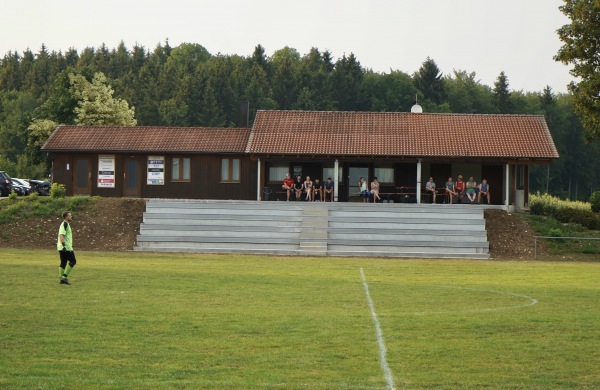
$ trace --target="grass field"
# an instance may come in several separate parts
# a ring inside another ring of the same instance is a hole
[[[72,286],[58,285],[58,256],[52,251],[1,250],[0,254],[3,274],[0,290],[0,388],[16,389],[77,388],[144,389],[148,388],[287,389],[486,388],[537,389],[600,388],[600,262],[522,262],[305,258],[178,254],[101,253],[77,252],[78,264],[70,277]],[[379,343],[376,324],[382,333]],[[386,379],[385,364],[391,377]]]

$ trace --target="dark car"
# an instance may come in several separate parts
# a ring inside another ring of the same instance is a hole
[[[12,187],[11,178],[6,172],[2,171],[0,171],[0,196],[7,196],[11,193],[13,188]]]
[[[29,195],[31,192],[31,186],[27,180],[13,177],[11,178],[13,186],[16,184],[20,185],[20,186],[24,187],[25,193],[25,195]]]
[[[14,192],[19,196],[24,196],[29,194],[29,192],[28,188],[23,185],[13,178],[11,180],[13,192]]]
[[[50,193],[50,183],[46,181],[34,180],[29,180],[29,182],[31,186],[31,191],[34,192],[34,191],[43,196],[48,196]]]

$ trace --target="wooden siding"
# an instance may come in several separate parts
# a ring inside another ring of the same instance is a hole
[[[53,182],[65,184],[67,195],[74,195],[76,179],[75,174],[75,164],[78,159],[87,159],[91,177],[91,186],[89,195],[97,195],[105,197],[120,197],[125,195],[125,161],[132,158],[139,162],[140,197],[147,198],[217,199],[224,200],[234,199],[245,200],[252,200],[256,199],[257,162],[253,161],[246,155],[165,155],[165,185],[148,185],[146,181],[146,172],[148,155],[115,154],[115,188],[98,188],[98,161],[99,153],[82,154],[54,153],[52,170],[53,176]],[[190,158],[190,166],[191,180],[187,182],[175,182],[171,180],[171,157]],[[240,159],[240,181],[235,183],[221,182],[221,158]],[[78,195],[87,195],[80,192]]]

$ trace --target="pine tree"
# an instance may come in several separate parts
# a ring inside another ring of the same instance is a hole
[[[497,110],[501,114],[509,114],[513,112],[513,106],[511,100],[510,101],[511,95],[508,88],[509,86],[508,78],[502,70],[493,86],[494,98]]]
[[[445,87],[442,78],[443,74],[433,59],[428,56],[424,62],[423,62],[421,67],[414,75],[414,81],[417,88],[422,93],[425,98],[436,104],[441,104],[445,99]]]

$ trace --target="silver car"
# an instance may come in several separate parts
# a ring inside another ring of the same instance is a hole
[[[26,180],[18,178],[14,178],[13,176],[12,180],[14,185],[15,183],[22,186],[25,190],[25,195],[29,195],[31,192],[31,187],[30,183]]]

